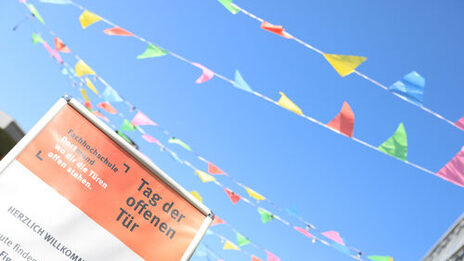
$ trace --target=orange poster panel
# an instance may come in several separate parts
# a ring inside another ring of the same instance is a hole
[[[18,160],[33,173],[81,210],[90,218],[117,238],[133,251],[146,260],[169,261],[179,261],[202,224],[206,216],[157,176],[153,174],[132,156],[74,109],[67,104],[47,125],[19,156]],[[92,238],[91,231],[88,236]]]

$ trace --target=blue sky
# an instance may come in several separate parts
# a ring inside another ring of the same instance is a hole
[[[161,125],[238,180],[255,189],[283,207],[295,206],[303,217],[321,229],[339,231],[347,244],[358,248],[368,254],[392,255],[397,260],[419,260],[463,211],[461,188],[408,166],[394,159],[371,150],[235,88],[217,78],[198,86],[194,82],[199,75],[199,70],[169,56],[139,61],[134,58],[147,47],[136,39],[107,36],[101,32],[108,27],[101,22],[82,31],[78,22],[79,10],[70,6],[50,5],[31,0],[37,7],[47,24],[84,60],[127,99]],[[464,133],[354,75],[342,78],[317,54],[297,44],[262,30],[257,22],[242,14],[232,15],[215,0],[193,1],[82,1],[78,3],[133,32],[231,78],[237,68],[253,89],[276,100],[282,90],[308,114],[324,122],[330,121],[339,111],[344,100],[350,104],[356,116],[355,136],[377,146],[394,133],[400,121],[405,124],[409,146],[408,159],[434,171],[438,170],[459,151],[464,142]],[[426,78],[425,105],[454,121],[464,116],[462,104],[464,80],[459,75],[464,67],[464,38],[462,34],[464,2],[460,0],[439,1],[297,0],[242,1],[236,0],[237,4],[274,24],[283,24],[289,32],[328,53],[364,55],[369,59],[358,70],[389,86],[414,69]],[[55,101],[64,94],[80,95],[41,46],[31,44],[31,32],[41,32],[48,43],[53,41],[37,21],[26,21],[15,33],[10,29],[25,16],[24,9],[16,0],[0,1],[0,32],[4,40],[0,42],[0,66],[1,84],[0,109],[14,117],[27,131]],[[178,164],[155,146],[144,143],[137,134],[129,134],[152,160],[187,189],[200,191],[206,205],[253,241],[267,248],[285,260],[352,260],[333,249],[314,243],[278,222],[261,224],[257,210],[243,203],[232,205],[222,190],[212,184],[204,184],[187,168]],[[203,241],[226,260],[250,260],[239,252],[225,252],[216,238],[209,236]],[[171,147],[183,158],[204,169],[205,165],[179,147]],[[155,128],[144,128],[165,144],[168,138]],[[234,234],[226,227],[215,227],[216,231],[234,240]],[[246,245],[245,250],[264,259],[265,253]],[[219,177],[220,181],[244,194],[239,188]],[[132,116],[124,106],[116,106],[127,115]],[[64,54],[63,58],[74,65],[73,58]],[[115,124],[119,126],[121,119],[113,117]],[[263,207],[275,210],[264,202]]]

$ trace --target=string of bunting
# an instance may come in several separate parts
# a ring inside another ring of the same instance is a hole
[[[342,78],[353,73],[381,88],[384,90],[389,92],[402,100],[420,108],[427,113],[434,116],[459,129],[464,131],[464,117],[455,122],[452,121],[424,106],[424,99],[423,99],[425,84],[425,79],[415,71],[410,72],[401,80],[394,83],[388,87],[357,70],[357,67],[367,60],[367,58],[362,56],[331,54],[326,53],[289,33],[282,25],[275,25],[270,23],[250,12],[240,7],[231,0],[218,0],[225,8],[234,15],[240,12],[261,23],[261,27],[262,29],[278,35],[287,39],[293,40],[311,50],[323,56]]]

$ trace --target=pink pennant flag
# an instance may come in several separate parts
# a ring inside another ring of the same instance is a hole
[[[436,175],[446,180],[459,186],[464,187],[464,147],[462,147],[460,152],[441,169]]]
[[[196,81],[197,84],[200,84],[210,80],[214,77],[215,73],[209,69],[202,65],[197,63],[193,63],[193,65],[201,69],[203,73],[202,74]]]
[[[143,139],[149,143],[154,143],[160,146],[161,146],[161,143],[156,139],[150,135],[148,134],[144,134],[142,137]]]
[[[135,36],[132,33],[122,28],[115,26],[117,27],[109,28],[104,30],[104,33],[108,35],[125,36]]]
[[[208,171],[210,174],[217,175],[226,175],[227,177],[227,174],[212,163],[210,161],[208,164]]]
[[[311,238],[314,236],[311,234],[306,230],[302,228],[295,226],[294,225],[294,229],[304,235],[309,238]]]
[[[321,234],[328,238],[334,241],[339,244],[343,245],[344,246],[345,244],[339,233],[335,231],[328,231]]]
[[[26,3],[26,0],[19,0],[20,3]]]
[[[44,47],[50,55],[51,57],[56,59],[59,63],[63,63],[63,61],[61,57],[57,51],[52,49],[46,41],[42,41],[42,43]]]
[[[117,114],[117,111],[110,103],[106,102],[102,102],[97,105],[97,107],[102,109],[111,114]]]
[[[456,122],[455,123],[454,125],[460,129],[464,131],[464,117],[463,117]]]
[[[103,115],[103,114],[98,111],[94,111],[93,113],[98,117],[107,122],[109,122],[109,119]]]
[[[225,191],[228,196],[234,205],[235,204],[242,198],[240,196],[236,194],[232,191],[229,189],[225,188]]]
[[[275,255],[267,250],[265,250],[265,251],[267,255],[267,261],[280,261],[280,258]]]
[[[144,114],[140,111],[134,116],[134,117],[131,122],[132,125],[137,126],[148,125],[157,126],[157,124],[150,119]]]
[[[210,226],[213,226],[222,224],[226,224],[226,222],[217,216],[215,216],[213,221]]]

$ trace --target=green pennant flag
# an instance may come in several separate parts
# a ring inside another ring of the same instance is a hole
[[[191,148],[185,143],[179,139],[178,139],[174,137],[173,137],[168,140],[169,143],[174,143],[179,145],[186,149],[186,150],[191,151]]]
[[[240,12],[240,9],[239,9],[232,5],[232,0],[218,0],[224,7],[228,9],[231,13],[235,15],[236,14]]]
[[[381,151],[387,154],[402,160],[405,161],[407,157],[407,137],[405,129],[403,123],[400,123],[400,124],[393,136],[392,136],[386,141],[381,145],[377,148]]]
[[[145,52],[137,56],[137,59],[143,59],[147,58],[158,57],[163,56],[168,54],[168,52],[167,51],[152,44],[149,44],[149,45],[145,51]]]
[[[245,245],[250,244],[250,241],[245,237],[239,233],[237,231],[236,235],[237,241],[237,245],[240,246],[240,247]]]
[[[118,130],[117,133],[117,134],[130,144],[132,144],[132,142],[122,131]]]
[[[264,223],[266,223],[274,219],[275,218],[273,214],[269,212],[268,211],[261,208],[258,208],[258,211],[261,216],[261,221]]]
[[[40,43],[38,42],[42,43],[44,41],[42,37],[38,34],[33,33],[32,36],[32,40],[33,44]]]
[[[132,125],[131,122],[130,122],[126,119],[125,118],[122,124],[120,129],[124,131],[132,131],[136,130],[136,126]]]
[[[367,258],[373,261],[393,261],[393,258],[392,257],[384,256],[368,256]]]

